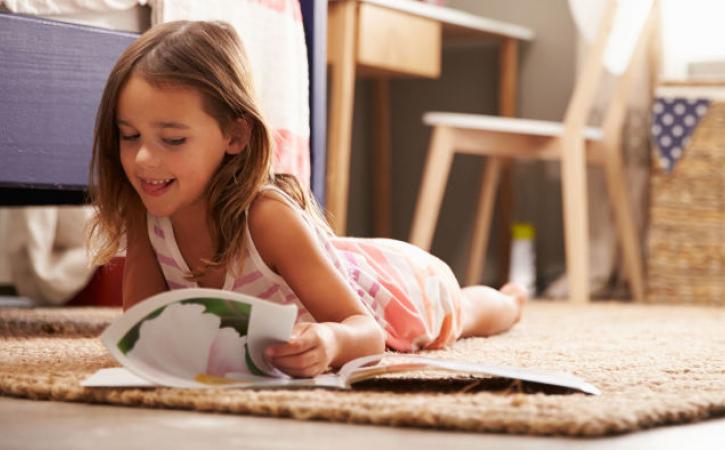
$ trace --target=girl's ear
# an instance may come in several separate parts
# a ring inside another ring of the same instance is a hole
[[[229,126],[227,134],[227,145],[226,154],[238,154],[246,148],[250,140],[252,126],[248,118],[244,117],[241,117],[234,120]]]

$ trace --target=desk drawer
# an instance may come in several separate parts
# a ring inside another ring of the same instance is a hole
[[[440,23],[424,18],[368,4],[360,3],[359,8],[357,62],[366,69],[379,70],[407,75],[436,78],[440,75],[441,39],[442,31]]]

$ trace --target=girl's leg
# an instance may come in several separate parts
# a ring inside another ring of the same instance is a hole
[[[484,286],[471,286],[462,289],[462,306],[463,328],[462,337],[477,336],[488,336],[508,330],[520,319],[524,305],[528,299],[528,293],[523,286],[513,283],[508,283],[499,290]]]

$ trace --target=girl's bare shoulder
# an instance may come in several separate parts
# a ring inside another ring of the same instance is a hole
[[[295,217],[297,214],[288,203],[286,199],[278,192],[270,190],[263,190],[258,193],[251,203],[247,219],[251,232],[264,230],[268,227],[274,227],[278,226],[280,221],[284,223],[290,221],[294,222]]]
[[[249,209],[249,214],[247,218],[251,238],[263,259],[271,265],[277,265],[279,259],[295,254],[295,249],[302,251],[305,247],[312,246],[315,242],[310,229],[306,226],[301,210],[295,209],[280,193],[272,191],[262,191],[253,201]]]

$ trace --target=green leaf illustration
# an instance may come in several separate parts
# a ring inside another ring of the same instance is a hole
[[[159,316],[166,307],[166,306],[159,308],[148,315],[136,324],[118,341],[117,346],[123,354],[127,354],[134,346],[139,337],[140,328],[143,322],[147,320],[150,320]]]
[[[241,336],[247,335],[252,306],[246,303],[218,298],[211,298],[201,297],[188,299],[178,302],[182,304],[198,304],[204,306],[204,313],[214,314],[221,319],[220,328],[230,327],[236,331]],[[166,307],[171,305],[167,305],[157,309],[142,319],[137,323],[118,341],[117,346],[122,353],[126,354],[131,351],[139,338],[140,328],[145,321],[154,319],[160,315]]]
[[[252,360],[251,357],[247,344],[245,342],[245,360],[247,367],[252,374],[260,376],[264,376],[267,375],[258,368],[256,366]]]
[[[248,331],[248,326],[252,308],[249,304],[236,301],[228,300],[217,298],[194,298],[180,302],[184,304],[199,304],[205,307],[205,313],[213,314],[221,319],[220,328],[230,327],[237,331],[240,336],[246,336]]]

